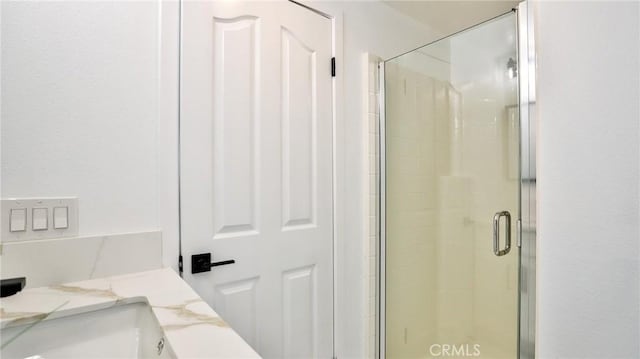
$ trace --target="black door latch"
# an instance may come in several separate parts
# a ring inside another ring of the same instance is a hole
[[[231,264],[235,263],[235,259],[216,262],[211,262],[211,253],[202,253],[200,254],[195,254],[191,256],[191,270],[192,274],[212,271],[211,270],[212,267],[224,265]]]

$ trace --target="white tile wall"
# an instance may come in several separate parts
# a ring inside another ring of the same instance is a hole
[[[379,125],[380,118],[378,101],[380,92],[379,86],[378,65],[380,58],[370,54],[365,54],[364,58],[366,73],[364,77],[367,95],[366,100],[365,137],[366,152],[369,158],[364,169],[365,173],[364,177],[365,181],[364,185],[365,191],[364,196],[366,203],[364,207],[365,211],[365,232],[363,248],[364,261],[365,265],[363,279],[365,286],[366,299],[364,316],[365,328],[364,352],[367,358],[374,358],[376,351],[375,345],[376,327],[376,287],[378,283],[376,273],[378,233],[378,219],[379,189],[378,185],[379,163],[378,155]]]
[[[445,131],[447,105],[444,86],[441,82],[396,62],[386,65],[386,131],[388,172],[386,176],[387,200],[387,227],[386,266],[387,270],[386,295],[387,353],[392,353],[394,357],[411,358],[424,357],[429,344],[434,342],[437,328],[437,272],[436,268],[438,244],[435,239],[438,228],[438,171],[440,167],[448,167],[448,162],[438,157],[436,153],[448,153],[446,137],[436,135]]]

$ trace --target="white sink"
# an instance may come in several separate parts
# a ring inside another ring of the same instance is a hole
[[[8,327],[1,330],[2,352],[2,359],[17,358],[41,359],[58,358],[113,358],[175,358],[173,351],[163,336],[163,333],[148,303],[119,304],[109,308],[40,321],[40,323]]]

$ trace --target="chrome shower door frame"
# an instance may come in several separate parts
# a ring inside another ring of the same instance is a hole
[[[521,222],[519,238],[520,251],[519,266],[518,343],[518,359],[535,359],[536,277],[536,152],[535,79],[535,53],[534,30],[532,2],[522,0],[514,10],[517,16],[518,78],[518,90],[520,133],[519,143],[520,161],[520,216]],[[379,79],[379,136],[377,141],[379,157],[379,172],[377,180],[379,197],[377,262],[376,311],[377,316],[376,337],[376,358],[385,358],[385,329],[386,325],[385,310],[385,296],[386,214],[386,188],[385,107],[385,73],[384,68],[385,60],[378,63]]]
[[[524,1],[518,4],[517,13],[518,35],[519,98],[520,138],[520,202],[521,222],[520,235],[521,241],[519,275],[519,330],[518,353],[520,359],[535,359],[536,277],[536,149],[537,137],[536,139],[537,118],[535,113],[536,93],[535,78],[536,60],[532,2]]]

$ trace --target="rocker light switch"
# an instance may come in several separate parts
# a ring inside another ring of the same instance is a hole
[[[48,208],[33,208],[32,213],[32,230],[37,231],[44,230],[48,230]]]
[[[20,208],[16,209],[10,209],[10,232],[19,232],[26,231],[26,222],[27,212],[26,208]]]
[[[54,207],[53,212],[53,225],[54,229],[64,229],[68,228],[68,207]]]

